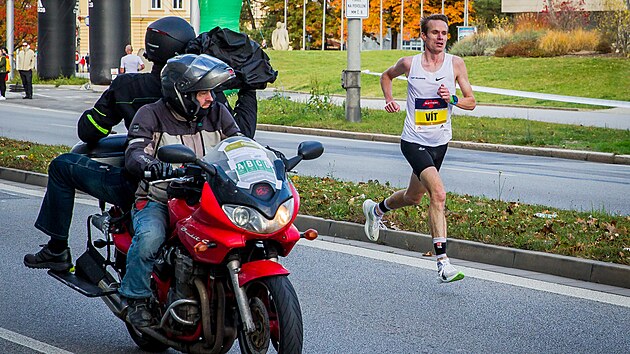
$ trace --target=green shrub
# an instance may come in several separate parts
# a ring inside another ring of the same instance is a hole
[[[495,50],[510,42],[511,33],[507,30],[499,28],[488,31],[480,32],[465,38],[454,44],[450,50],[450,53],[460,56],[489,56],[493,55]]]

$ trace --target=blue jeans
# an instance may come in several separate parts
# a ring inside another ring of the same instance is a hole
[[[166,238],[166,233],[169,221],[169,215],[167,205],[152,201],[148,201],[142,210],[132,209],[132,220],[135,233],[129,250],[127,255],[126,268],[126,273],[122,281],[119,293],[125,297],[134,299],[147,298],[152,295],[150,284],[150,277],[155,259],[160,247]]]
[[[138,182],[127,173],[124,169],[101,163],[79,154],[71,153],[65,153],[52,160],[48,168],[48,175],[47,190],[34,226],[52,238],[67,242],[73,211],[76,190],[84,192],[98,199],[108,203],[120,206],[127,211],[133,203]]]

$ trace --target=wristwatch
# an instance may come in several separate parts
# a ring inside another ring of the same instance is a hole
[[[458,101],[458,97],[456,95],[452,95],[451,98],[450,103],[453,105],[457,105]]]

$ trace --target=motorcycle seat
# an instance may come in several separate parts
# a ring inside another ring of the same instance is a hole
[[[98,143],[92,145],[84,142],[80,142],[74,145],[71,152],[81,154],[91,158],[97,161],[118,167],[124,167],[124,156],[127,143],[127,134],[116,134],[114,135],[110,135],[99,140]]]

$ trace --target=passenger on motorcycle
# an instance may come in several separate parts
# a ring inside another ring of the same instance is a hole
[[[72,260],[68,244],[69,230],[72,218],[76,190],[84,192],[98,199],[121,207],[127,211],[133,203],[138,180],[122,168],[95,161],[83,155],[72,153],[65,153],[52,160],[49,166],[47,190],[34,226],[51,237],[48,242],[38,253],[25,255],[24,264],[31,268],[47,268],[57,271],[66,271],[72,267]],[[87,143],[92,144],[111,133],[112,128],[124,120],[127,128],[138,109],[144,105],[158,100],[161,96],[160,73],[167,60],[179,53],[183,53],[188,42],[196,37],[194,30],[184,19],[177,17],[165,17],[154,22],[147,27],[145,38],[146,57],[154,63],[151,73],[118,75],[92,108],[84,112],[78,123],[78,136]]]
[[[159,147],[171,144],[183,144],[194,150],[200,158],[212,147],[224,139],[237,134],[239,130],[232,116],[225,105],[214,101],[214,94],[211,90],[234,77],[234,70],[223,62],[207,55],[186,54],[170,59],[161,73],[161,82],[163,98],[157,102],[144,106],[138,111],[131,124],[128,134],[128,145],[125,155],[125,165],[128,171],[141,180],[136,191],[136,201],[132,213],[134,236],[127,257],[127,271],[123,279],[119,293],[126,298],[129,306],[126,321],[137,327],[145,327],[150,325],[153,318],[147,304],[152,293],[150,286],[150,273],[160,246],[165,241],[167,227],[169,223],[166,189],[168,182],[164,181],[149,184],[149,180],[162,180],[173,176],[173,169],[170,164],[158,160],[156,154]],[[151,177],[145,178],[145,173]]]
[[[51,237],[48,243],[39,251],[34,254],[27,254],[24,258],[24,264],[31,268],[47,268],[57,271],[66,271],[72,267],[72,258],[68,244],[69,230],[72,219],[76,189],[100,200],[129,210],[133,202],[138,180],[132,176],[122,168],[95,161],[83,155],[72,153],[66,153],[54,158],[49,166],[47,190],[34,226]],[[84,112],[78,122],[78,135],[81,140],[89,144],[94,144],[111,133],[113,127],[123,121],[127,129],[139,108],[146,104],[154,102],[161,98],[160,72],[168,59],[178,54],[184,53],[187,43],[196,38],[194,30],[184,19],[177,17],[165,17],[150,24],[147,28],[145,36],[145,56],[154,64],[151,73],[118,75],[92,108]],[[242,120],[255,121],[256,109],[255,94],[244,92],[240,95],[233,113]],[[221,102],[227,103],[225,96],[221,92],[216,99]]]

